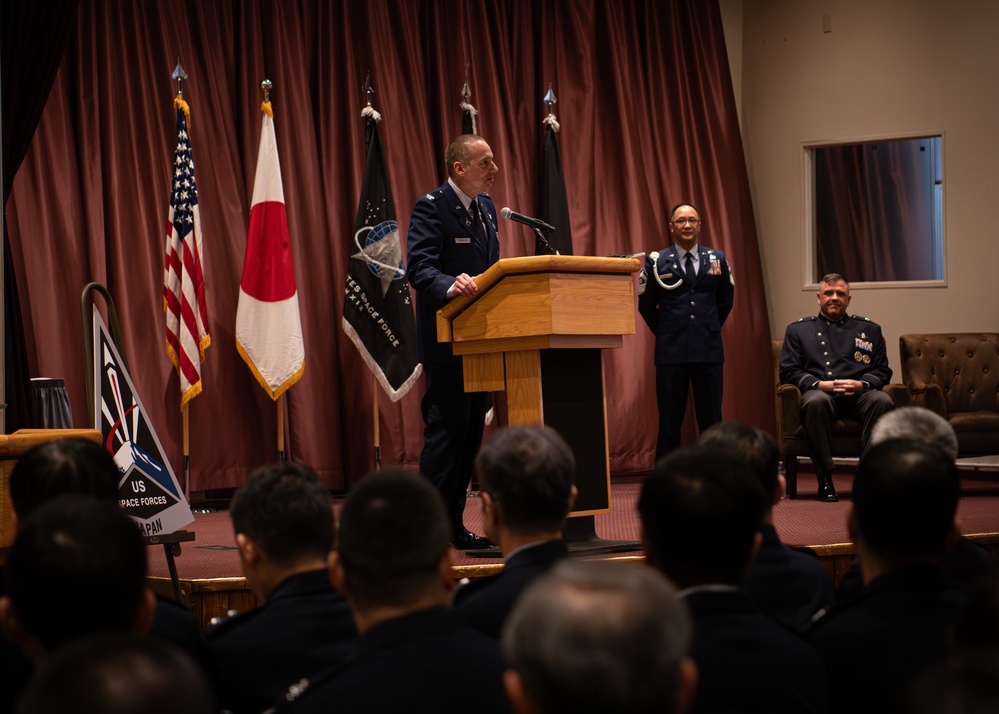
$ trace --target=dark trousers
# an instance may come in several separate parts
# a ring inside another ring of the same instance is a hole
[[[436,486],[442,495],[452,524],[453,535],[457,537],[464,532],[463,517],[467,488],[472,476],[475,458],[482,440],[485,415],[488,409],[489,393],[465,393],[461,365],[424,365],[426,380],[426,390],[421,403],[424,422],[424,445],[420,458],[420,472]]]
[[[680,433],[686,409],[688,393],[692,387],[698,429],[702,432],[722,419],[721,410],[723,387],[723,363],[692,363],[688,364],[665,364],[656,366],[656,388],[659,419],[656,460],[680,445]]]
[[[834,467],[831,451],[832,428],[835,420],[841,418],[851,419],[861,423],[862,430],[861,443],[861,455],[866,450],[872,429],[878,418],[894,407],[893,399],[886,393],[880,390],[868,390],[852,396],[836,395],[817,389],[812,389],[805,392],[802,396],[800,413],[804,436],[819,476],[830,474]]]

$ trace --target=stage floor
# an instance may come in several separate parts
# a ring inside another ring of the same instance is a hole
[[[845,520],[851,492],[852,475],[835,476],[835,481],[841,500],[836,503],[818,502],[815,497],[816,487],[814,476],[803,470],[799,475],[798,499],[784,499],[774,508],[774,524],[783,541],[789,545],[814,547],[819,555],[831,553],[852,554],[852,547],[839,545],[849,543]],[[186,528],[195,534],[195,541],[182,544],[181,553],[175,560],[179,578],[185,580],[241,578],[242,575],[228,511],[196,513],[195,522]],[[963,472],[962,495],[958,511],[963,535],[994,535],[999,531],[999,474],[980,471]],[[611,513],[598,515],[594,518],[597,537],[608,540],[638,541],[639,524],[635,508],[641,484],[641,477],[619,477],[612,479]],[[169,573],[163,548],[151,547],[149,551],[150,576],[168,579]],[[480,502],[472,496],[466,505],[465,524],[473,531],[481,533]],[[496,562],[456,551],[454,560],[459,571]],[[338,511],[343,498],[336,498],[333,507]],[[635,550],[621,555],[641,556],[641,551]]]

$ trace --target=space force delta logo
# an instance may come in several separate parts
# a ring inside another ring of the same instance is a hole
[[[165,458],[159,441],[151,425],[124,364],[98,312],[94,306],[94,365],[95,423],[102,434],[105,447],[112,456],[119,470],[119,502],[126,513],[136,521],[143,535],[150,536],[172,533],[193,522],[194,518],[178,482]]]

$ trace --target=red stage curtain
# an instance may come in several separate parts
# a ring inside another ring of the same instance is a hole
[[[76,29],[7,207],[13,265],[20,292],[28,376],[65,377],[77,425],[89,423],[78,309],[79,292],[90,279],[106,284],[116,302],[133,379],[174,467],[179,469],[181,425],[177,379],[163,349],[162,264],[174,129],[172,70],[179,56],[189,76],[183,91],[192,108],[192,137],[204,233],[204,260],[212,344],[203,368],[205,391],[191,403],[191,488],[195,492],[236,487],[253,467],[276,458],[276,411],[236,352],[233,333],[260,125],[260,80],[270,78],[306,347],[305,377],[288,392],[289,457],[312,464],[332,489],[346,488],[372,466],[372,379],[340,325],[348,252],[363,168],[362,83],[370,72],[402,235],[414,200],[443,181],[443,147],[460,130],[460,90],[467,76],[482,133],[491,144],[501,171],[493,191],[497,205],[534,212],[546,90],[553,84],[576,255],[662,250],[669,205],[690,200],[702,208],[704,243],[729,254],[736,278],[736,305],[724,332],[727,352],[725,414],[772,430],[773,406],[767,310],[747,177],[718,8],[716,2],[649,0],[366,0],[227,0],[135,3],[130,0],[81,0]],[[639,318],[636,335],[606,358],[611,468],[617,474],[652,467],[656,421],[651,336]],[[398,404],[380,398],[383,462],[415,466],[422,445],[421,384]],[[503,256],[532,255],[534,237],[526,227],[503,223],[501,234]]]

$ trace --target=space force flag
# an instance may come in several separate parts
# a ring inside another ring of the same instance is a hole
[[[262,128],[250,214],[247,243],[236,316],[236,338],[238,351],[266,392],[275,400],[302,377],[305,368],[304,345],[299,305],[271,103],[266,100],[262,105]]]
[[[173,533],[194,521],[193,515],[160,444],[123,362],[95,305],[93,309],[95,424],[102,434],[104,447],[112,456],[119,470],[119,502],[124,511],[137,522],[143,535],[149,536]]]
[[[353,236],[348,248],[350,253],[346,283],[342,324],[344,329],[377,379],[392,401],[398,401],[413,387],[423,370],[417,356],[415,319],[391,193],[377,122],[381,116],[368,106],[362,114],[366,117],[367,159]]]

